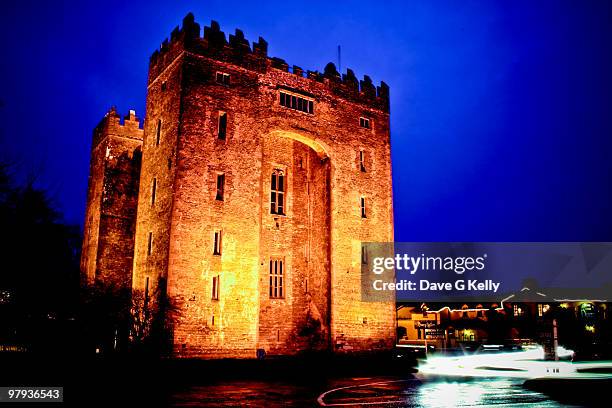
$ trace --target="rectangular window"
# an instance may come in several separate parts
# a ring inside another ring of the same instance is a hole
[[[217,174],[216,196],[216,200],[221,201],[225,200],[224,199],[224,193],[225,175],[223,174]]]
[[[269,297],[275,299],[284,298],[284,261],[281,259],[270,259],[269,282]]]
[[[313,114],[314,109],[314,101],[306,98],[290,94],[280,90],[280,105],[288,108],[301,111],[309,114]]]
[[[213,255],[221,255],[221,243],[222,235],[220,230],[214,232],[214,242]]]
[[[162,123],[161,119],[158,119],[157,123],[156,134],[156,146],[159,146],[161,137],[161,129]]]
[[[151,199],[151,205],[154,205],[155,203],[156,197],[156,193],[157,179],[155,178],[154,177],[152,182]]]
[[[368,118],[360,117],[359,119],[360,127],[368,129],[372,128],[371,127],[370,123],[370,119]]]
[[[271,178],[271,214],[284,215],[285,191],[285,176],[283,171],[277,169],[272,172]]]
[[[149,232],[148,238],[147,255],[151,255],[152,254],[152,250],[153,238],[152,232]]]
[[[223,85],[229,85],[230,83],[230,75],[226,73],[220,72],[216,72],[216,82]]]
[[[219,300],[219,292],[220,276],[218,275],[216,276],[214,276],[212,282],[212,300]]]
[[[524,313],[522,308],[520,306],[515,304],[514,306],[513,304],[513,315],[516,317],[523,316]]]
[[[227,113],[222,111],[219,111],[218,124],[218,139],[223,140],[227,139],[226,138],[227,128]]]
[[[148,275],[145,279],[145,283],[144,298],[145,306],[148,302],[149,298],[149,279]]]
[[[360,197],[360,203],[361,217],[363,218],[367,218],[366,209],[366,204],[365,197]]]
[[[548,304],[538,304],[538,316],[541,317],[545,314],[550,310],[550,305]]]
[[[359,153],[360,171],[362,172],[366,172],[365,161],[365,152],[362,150],[361,149]]]

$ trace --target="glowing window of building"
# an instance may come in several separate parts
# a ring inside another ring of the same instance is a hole
[[[224,199],[224,192],[225,178],[225,174],[221,173],[222,174],[217,174],[216,187],[216,200],[221,201],[225,200]]]
[[[283,171],[275,168],[271,176],[271,214],[284,215],[285,203],[285,175]]]
[[[516,305],[513,305],[513,314],[515,317],[522,316],[523,316],[524,312],[522,308],[518,305],[514,304]]]
[[[284,279],[285,275],[284,266],[284,260],[277,258],[271,258],[269,266],[269,297],[273,299],[279,299],[284,298]]]
[[[547,313],[550,308],[550,305],[546,304],[538,304],[538,316],[541,317],[546,313]]]
[[[280,105],[285,107],[303,112],[309,114],[313,114],[314,110],[314,101],[305,97],[291,94],[284,91],[280,91]]]

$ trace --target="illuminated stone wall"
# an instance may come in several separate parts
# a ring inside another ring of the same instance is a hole
[[[361,303],[360,286],[360,241],[391,241],[393,237],[388,88],[383,82],[377,89],[368,77],[359,82],[350,70],[342,78],[330,64],[322,74],[289,67],[283,60],[267,57],[267,44],[262,38],[251,46],[239,30],[227,39],[215,22],[200,35],[200,28],[190,14],[151,58],[149,76],[133,280],[134,291],[144,291],[149,277],[149,293],[154,293],[160,280],[176,310],[173,328],[173,349],[177,357],[255,357],[258,348],[269,354],[290,354],[309,349],[331,349],[342,352],[390,349],[395,340],[395,306],[391,303]],[[285,169],[288,184],[286,214],[270,214],[270,175],[275,168]],[[283,299],[269,299],[269,260],[274,257],[284,258],[286,271],[285,292]],[[281,90],[314,102],[312,114],[280,105],[279,95]],[[219,112],[227,113],[227,134],[225,140],[218,139]],[[224,200],[216,200],[217,174],[225,174]],[[221,231],[221,255],[213,254],[215,231]],[[156,203],[151,205],[152,179],[157,178]],[[367,204],[367,218],[361,217],[360,198],[364,196]],[[219,277],[219,299],[213,299],[213,281]],[[217,73],[229,74],[229,84],[217,81]],[[370,128],[360,127],[360,116],[370,119]],[[364,150],[365,172],[360,170],[360,150]],[[162,122],[160,142],[157,146],[157,123]],[[149,232],[154,240],[149,254]]]
[[[139,186],[143,130],[139,128],[139,121],[132,110],[122,122],[115,109],[111,109],[95,129],[93,137],[83,247],[81,261],[81,269],[84,281],[90,284],[96,282],[122,289],[131,288],[136,212]]]

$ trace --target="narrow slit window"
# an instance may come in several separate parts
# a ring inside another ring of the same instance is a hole
[[[156,200],[156,196],[157,180],[156,178],[153,178],[152,184],[151,197],[151,205],[154,205]]]
[[[161,119],[158,119],[157,123],[156,134],[156,146],[159,146],[161,137],[161,131],[162,123]]]
[[[218,275],[216,276],[214,276],[212,280],[212,299],[215,300],[219,300],[219,292],[220,276]]]
[[[284,278],[285,274],[284,267],[284,261],[281,259],[275,259],[270,259],[269,280],[269,297],[273,299],[279,299],[284,298]]]
[[[149,298],[149,278],[148,275],[145,279],[144,298],[145,306],[148,302]]]
[[[218,123],[218,139],[222,140],[226,140],[227,128],[227,113],[222,111],[219,112]]]
[[[368,262],[368,256],[367,247],[363,244],[362,243],[361,252],[361,263],[363,264],[367,264]]]
[[[366,172],[365,159],[365,152],[362,150],[360,150],[359,155],[360,171],[362,172]]]
[[[153,233],[151,232],[149,232],[148,237],[147,251],[147,255],[149,255],[149,257],[152,253],[153,237]]]
[[[217,174],[216,189],[216,200],[221,201],[225,200],[224,199],[225,176],[225,174]]]
[[[285,215],[285,185],[286,183],[284,171],[276,169],[272,174],[271,179],[271,214]]]
[[[363,218],[367,218],[366,207],[366,201],[364,196],[360,197],[360,203],[361,217]]]
[[[220,230],[214,232],[214,240],[213,255],[221,255],[221,244],[222,234]]]

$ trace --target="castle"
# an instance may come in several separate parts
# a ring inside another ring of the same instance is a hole
[[[146,306],[164,295],[176,306],[170,332],[173,356],[191,358],[253,358],[258,355],[286,355],[308,350],[326,350],[342,353],[388,350],[394,345],[396,333],[395,303],[362,302],[360,278],[362,242],[393,241],[393,227],[388,85],[374,86],[368,75],[359,81],[351,70],[340,76],[332,62],[320,73],[289,66],[283,59],[268,57],[266,40],[261,38],[251,46],[239,29],[227,38],[215,21],[202,30],[191,13],[150,58],[145,119],[142,130],[133,110],[124,120],[112,109],[94,130],[82,260],[82,273],[87,283],[100,282],[127,288]]]

